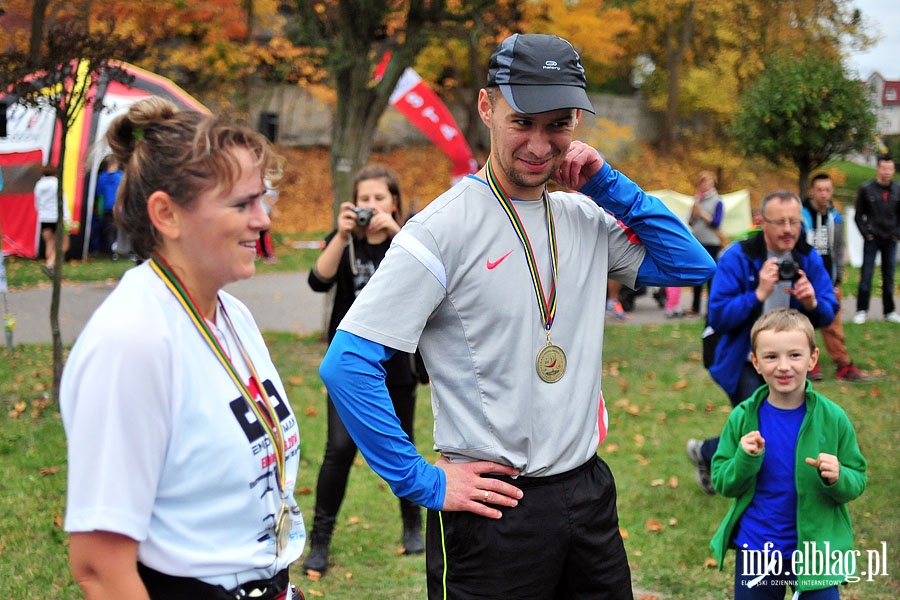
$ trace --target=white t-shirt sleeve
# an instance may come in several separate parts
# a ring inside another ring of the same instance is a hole
[[[177,378],[170,363],[172,341],[159,331],[160,320],[151,318],[141,320],[127,319],[127,328],[107,311],[101,313],[106,319],[96,318],[93,327],[86,328],[73,349],[64,371],[61,389],[61,412],[68,439],[68,502],[65,523],[66,531],[113,531],[141,541],[146,537],[162,468],[164,464],[171,425],[171,382]]]
[[[410,353],[415,351],[422,331],[429,317],[437,306],[444,300],[446,293],[446,275],[436,245],[424,229],[416,224],[409,222],[395,238],[378,269],[357,298],[340,324],[338,328],[369,340],[397,350]]]

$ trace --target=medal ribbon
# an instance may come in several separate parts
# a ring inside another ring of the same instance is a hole
[[[164,283],[185,311],[200,334],[238,388],[241,394],[263,428],[274,448],[276,472],[276,481],[280,495],[284,497],[285,483],[285,469],[286,453],[280,422],[264,387],[221,302],[220,307],[260,393],[263,407],[260,406],[242,380],[235,367],[209,326],[187,290],[166,262],[155,253],[149,262],[151,267]]]
[[[546,209],[550,256],[551,260],[551,286],[549,296],[545,298],[543,286],[530,241],[523,225],[511,200],[494,174],[490,158],[487,159],[486,166],[486,172],[490,189],[508,217],[513,228],[523,247],[539,307],[542,324],[548,335],[554,321],[557,303],[556,283],[558,264],[558,254],[555,223],[552,214],[546,188],[543,192],[542,201]]]

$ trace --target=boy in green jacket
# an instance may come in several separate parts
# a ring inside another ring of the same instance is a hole
[[[736,499],[710,544],[721,570],[727,547],[737,548],[734,600],[783,598],[787,584],[804,600],[830,600],[839,598],[837,585],[854,578],[857,553],[853,548],[851,520],[846,504],[861,495],[867,483],[866,462],[858,447],[854,428],[842,408],[813,390],[805,375],[815,366],[819,355],[812,326],[807,317],[793,309],[778,309],[762,315],[751,330],[751,361],[766,383],[732,411],[711,464],[712,483],[718,493]]]

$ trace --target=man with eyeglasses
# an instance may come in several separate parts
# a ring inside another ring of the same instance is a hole
[[[764,382],[750,362],[751,328],[760,315],[780,307],[794,308],[806,315],[816,328],[823,327],[832,322],[839,308],[830,277],[819,254],[801,234],[802,218],[802,205],[798,196],[791,191],[779,190],[766,195],[761,206],[762,223],[760,232],[739,243],[731,244],[721,255],[711,289],[708,307],[708,324],[719,336],[713,364],[708,368],[712,377],[726,393],[733,407],[747,398]],[[716,493],[710,481],[710,462],[718,446],[718,437],[702,441],[694,439],[688,441],[687,452],[696,469],[696,482],[708,494]]]

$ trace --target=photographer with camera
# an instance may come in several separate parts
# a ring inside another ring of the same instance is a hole
[[[821,257],[802,235],[802,205],[798,196],[791,191],[779,190],[768,194],[761,204],[762,230],[744,241],[730,245],[720,256],[709,299],[708,322],[718,338],[709,372],[718,385],[724,389],[733,407],[747,398],[764,382],[750,362],[750,331],[756,320],[763,314],[782,307],[797,309],[809,318],[815,328],[827,326],[832,322],[839,308],[830,277]],[[718,438],[703,440],[689,439],[686,452],[695,466],[697,483],[708,494],[716,493],[710,481],[710,463],[718,445]]]
[[[339,323],[380,264],[393,238],[401,228],[402,203],[398,177],[394,171],[374,164],[359,171],[353,183],[353,202],[342,203],[336,229],[326,239],[326,245],[310,273],[308,283],[314,291],[325,292],[336,284],[335,298],[328,328],[328,342],[332,340]],[[325,451],[317,482],[315,511],[310,538],[310,550],[303,565],[304,572],[324,575],[328,568],[330,542],[357,448],[328,397],[328,434]],[[404,432],[413,440],[414,413],[417,383],[427,381],[427,375],[421,367],[417,369],[413,354],[398,352],[384,363],[388,391]],[[403,527],[402,541],[404,554],[418,554],[423,552],[421,507],[401,498],[400,504]]]

